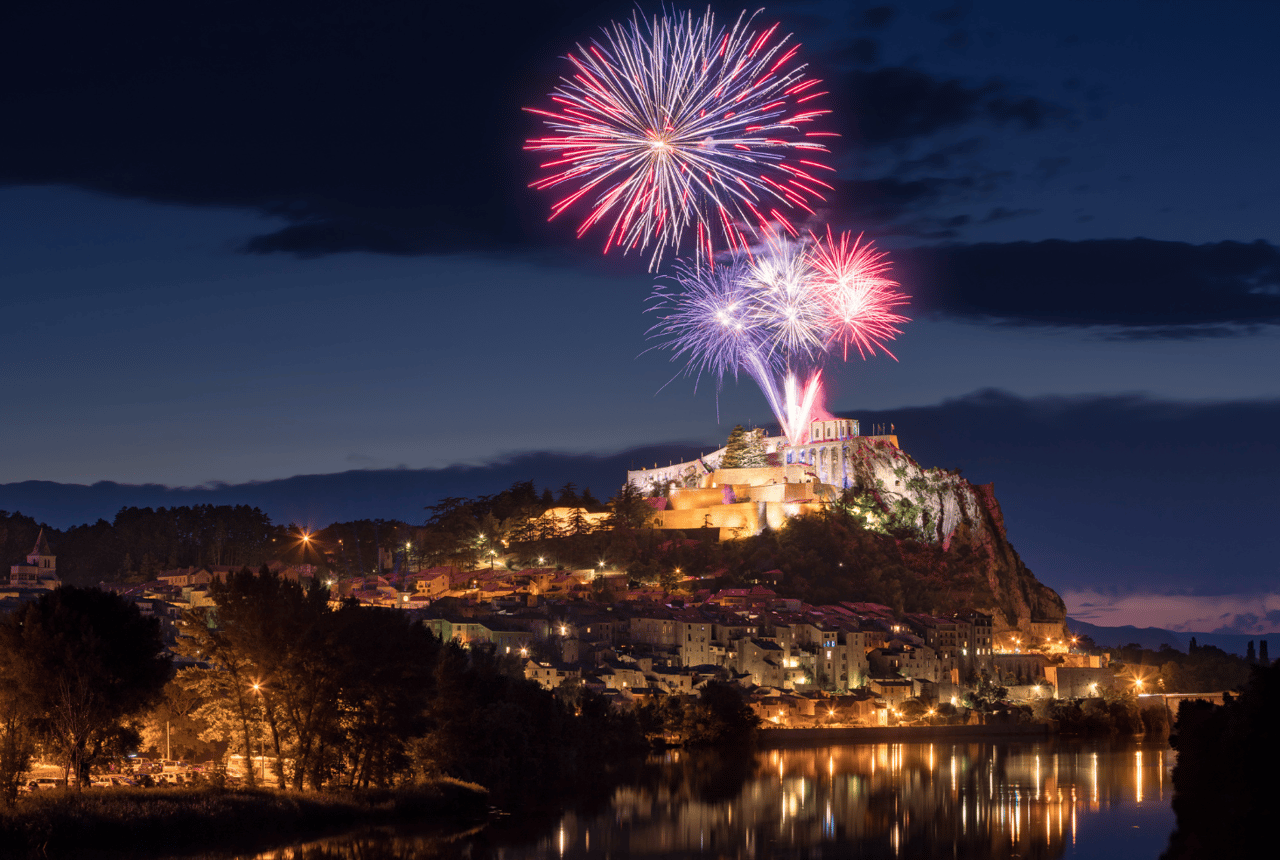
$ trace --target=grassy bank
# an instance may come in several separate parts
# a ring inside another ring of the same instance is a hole
[[[14,808],[0,811],[0,857],[78,857],[90,852],[126,851],[132,856],[196,850],[250,850],[289,840],[327,834],[365,825],[412,822],[462,826],[486,815],[488,794],[480,787],[447,778],[424,786],[395,790],[318,793],[202,789],[105,789],[37,792],[21,799]]]

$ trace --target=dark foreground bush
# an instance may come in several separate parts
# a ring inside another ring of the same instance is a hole
[[[23,799],[14,808],[0,811],[0,856],[81,856],[90,851],[127,851],[132,855],[178,852],[191,849],[251,849],[298,838],[335,832],[364,825],[410,821],[460,827],[484,817],[488,807],[488,795],[482,788],[448,778],[425,785],[402,789],[335,793],[317,793],[203,789],[98,789],[77,793],[73,791],[38,792]]]
[[[1174,794],[1172,804],[1178,822],[1163,859],[1182,860],[1210,857],[1228,858],[1274,856],[1275,814],[1280,807],[1280,739],[1276,719],[1280,711],[1280,662],[1267,669],[1257,670],[1240,697],[1220,707],[1201,702],[1186,702],[1180,707],[1171,742],[1179,754],[1173,773]]]

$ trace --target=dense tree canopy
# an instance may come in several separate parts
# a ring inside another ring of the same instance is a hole
[[[1256,668],[1242,695],[1222,707],[1201,701],[1184,703],[1179,710],[1173,743],[1179,753],[1173,774],[1174,794],[1172,805],[1178,821],[1164,858],[1245,857],[1264,854],[1273,836],[1273,815],[1280,800],[1280,791],[1275,776],[1280,765],[1280,738],[1275,731],[1277,714],[1280,710],[1280,663],[1265,669]]]
[[[66,769],[78,785],[82,766],[101,755],[121,751],[137,743],[136,734],[124,724],[127,718],[138,715],[157,701],[171,672],[170,660],[162,654],[163,644],[157,619],[144,617],[134,604],[110,592],[64,585],[0,619],[0,681],[5,699],[18,703],[16,710],[28,731],[64,762]]]
[[[255,756],[264,749],[281,784],[303,787],[387,785],[447,773],[505,792],[552,786],[574,777],[574,764],[590,751],[637,741],[634,728],[584,701],[569,705],[524,678],[521,665],[483,648],[467,649],[444,643],[402,612],[347,603],[333,609],[324,588],[304,588],[264,569],[256,574],[244,569],[213,590],[215,608],[191,613],[184,649],[209,667],[181,671],[178,681],[202,700],[196,714],[204,722],[206,738],[229,738],[233,752]]]
[[[259,509],[244,505],[197,505],[155,509],[130,507],[121,509],[110,523],[101,519],[94,523],[75,526],[65,530],[46,528],[46,535],[57,558],[57,569],[61,581],[82,586],[128,579],[139,582],[153,579],[162,570],[191,566],[257,566],[277,558],[285,546],[286,530],[272,524],[269,517]],[[14,563],[31,551],[40,527],[32,518],[0,511],[0,544],[6,565]]]

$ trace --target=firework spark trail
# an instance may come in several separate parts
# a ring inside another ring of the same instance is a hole
[[[679,292],[668,290],[664,284],[656,285],[651,301],[663,319],[650,330],[651,335],[659,332],[669,339],[665,345],[673,349],[673,362],[689,356],[683,374],[699,378],[704,371],[721,379],[728,373],[736,378],[740,369],[751,373],[772,358],[762,339],[762,332],[753,319],[751,290],[744,272],[747,263],[737,261],[710,267],[697,267],[680,260],[671,279],[680,287]]]
[[[834,344],[841,343],[846,361],[851,343],[863,358],[880,350],[893,357],[885,344],[901,331],[897,326],[909,320],[891,309],[905,304],[907,299],[887,275],[889,266],[884,253],[845,232],[837,242],[829,228],[824,239],[813,235],[811,244],[770,236],[750,254],[741,253],[713,268],[680,262],[671,278],[676,288],[661,284],[654,289],[652,310],[661,316],[648,335],[661,341],[655,346],[672,349],[672,361],[686,360],[684,375],[713,374],[721,383],[725,374],[745,372],[756,381],[792,445],[802,443],[813,413],[821,401],[821,364]]]
[[[860,356],[874,355],[877,347],[897,360],[884,343],[902,332],[899,326],[909,319],[893,311],[895,307],[905,305],[909,297],[897,291],[899,284],[886,276],[890,267],[886,253],[877,251],[869,243],[863,244],[861,235],[850,243],[850,232],[843,233],[837,243],[829,227],[824,240],[814,235],[810,259],[826,309],[827,343],[840,342],[846,361],[850,344],[854,345]]]
[[[825,351],[829,313],[822,292],[815,288],[814,275],[804,243],[788,240],[773,233],[766,237],[765,244],[752,255],[746,274],[753,298],[752,319],[761,329],[768,341],[769,349],[785,357],[787,363],[812,360]]]
[[[567,57],[575,68],[552,93],[553,110],[527,109],[541,116],[553,134],[527,141],[526,149],[556,155],[541,166],[553,172],[532,184],[539,190],[563,186],[568,193],[552,206],[552,219],[583,200],[591,208],[577,230],[580,237],[598,224],[607,229],[604,248],[641,249],[654,245],[650,268],[657,267],[667,247],[678,252],[685,233],[695,230],[694,265],[710,260],[717,249],[747,251],[749,234],[773,221],[791,225],[782,212],[796,208],[812,213],[811,203],[832,187],[815,174],[832,168],[813,159],[828,149],[816,139],[827,134],[803,129],[829,111],[811,106],[823,94],[795,60],[799,45],[789,45],[790,35],[775,40],[777,25],[760,33],[751,28],[758,13],[740,15],[731,28],[717,27],[710,9],[700,19],[687,12],[611,25],[601,37]]]

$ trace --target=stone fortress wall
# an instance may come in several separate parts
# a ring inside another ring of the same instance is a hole
[[[667,496],[666,506],[656,514],[653,524],[656,528],[675,530],[718,528],[721,540],[756,535],[766,526],[775,529],[802,512],[815,510],[852,483],[853,460],[860,446],[883,440],[898,448],[897,434],[862,437],[857,419],[822,419],[811,422],[807,442],[793,448],[784,437],[764,437],[766,451],[777,458],[778,466],[720,469],[725,447],[692,461],[627,472],[627,481],[643,494]]]

